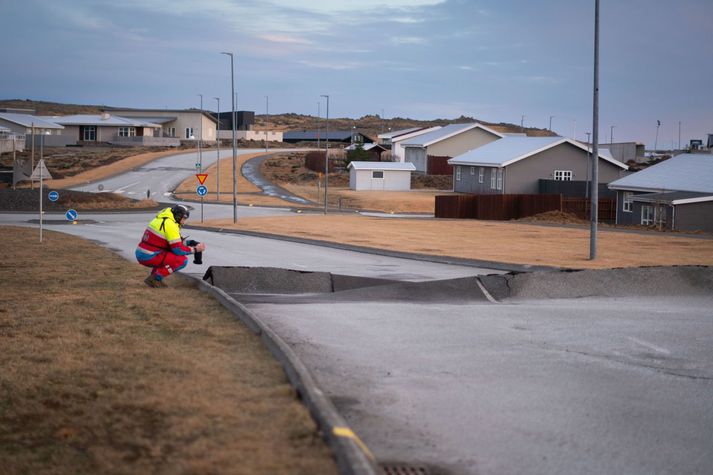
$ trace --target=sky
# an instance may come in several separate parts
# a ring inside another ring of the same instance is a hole
[[[426,120],[469,116],[483,121],[552,129],[560,135],[585,140],[593,128],[594,0],[33,0],[0,0],[0,43],[3,47],[0,74],[0,99],[27,99],[121,107],[182,109],[201,106],[211,110],[231,108],[230,58],[220,52],[233,52],[237,110],[254,110],[257,114],[294,113],[326,116],[326,99],[329,95],[329,116],[357,118],[368,115]],[[600,0],[600,72],[599,143],[636,141],[660,148],[679,147],[679,128],[681,144],[713,134],[713,0]]]

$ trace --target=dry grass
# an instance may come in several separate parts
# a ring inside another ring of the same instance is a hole
[[[451,194],[451,192],[440,190],[383,191],[357,191],[351,190],[347,187],[337,187],[329,186],[328,199],[330,208],[335,208],[352,209],[378,211],[389,213],[434,213],[435,196]],[[323,189],[318,192],[316,184],[312,185],[299,185],[283,184],[282,186],[292,193],[318,203],[323,203],[324,198]]]
[[[585,228],[546,226],[522,223],[469,220],[374,218],[362,216],[329,214],[331,215],[299,215],[284,217],[244,218],[233,224],[231,220],[208,221],[203,225],[229,229],[239,229],[378,248],[434,255],[466,258],[509,263],[579,268],[605,268],[662,265],[713,265],[713,239],[705,238],[699,239],[655,232],[634,234],[603,229],[599,232],[598,259],[589,261],[589,230]]]
[[[0,472],[13,474],[178,473],[298,474],[335,473],[334,463],[305,408],[298,401],[283,372],[258,339],[209,296],[196,289],[190,280],[177,275],[169,279],[170,289],[148,289],[142,282],[147,270],[89,242],[60,233],[44,232],[44,243],[39,243],[36,229],[2,227],[3,238],[13,246],[0,265],[0,366]]]

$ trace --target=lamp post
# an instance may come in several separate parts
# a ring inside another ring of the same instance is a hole
[[[587,137],[587,167],[586,176],[585,197],[586,200],[589,196],[589,191],[590,169],[590,159],[591,155],[590,142],[590,138],[591,134],[592,133],[588,132],[586,133]]]
[[[521,119],[521,132],[524,132],[524,118],[526,117],[525,114],[522,114]]]
[[[269,148],[268,139],[268,135],[269,113],[269,97],[265,95],[266,103],[266,118],[265,123],[266,121],[265,128],[265,151],[268,152]]]
[[[218,122],[216,134],[217,156],[216,165],[217,179],[216,196],[218,203],[220,200],[220,125],[221,121],[220,116],[220,97],[214,97],[217,102],[217,110]]]
[[[598,155],[599,107],[599,0],[595,0],[594,54],[593,100],[593,117],[592,140],[593,144],[592,159],[592,179],[591,202],[590,253],[590,260],[596,259],[597,249],[598,199]]]
[[[317,133],[318,149],[322,148],[321,147],[320,140],[320,129],[321,109],[320,111],[321,105],[321,101],[318,101],[317,104],[318,108],[317,113]]]
[[[615,127],[613,124],[611,127],[610,125],[610,145],[614,144],[613,143],[613,131]]]
[[[220,53],[230,56],[231,72],[231,87],[232,109],[232,141],[233,155],[232,159],[233,179],[233,223],[237,222],[237,192],[236,159],[236,131],[235,108],[236,99],[235,101],[234,80],[234,60],[233,53],[227,52]]]
[[[328,189],[329,157],[329,139],[328,135],[329,131],[329,95],[321,95],[320,97],[326,97],[326,142],[325,165],[325,172],[324,195],[324,213],[326,216],[328,209]]]
[[[51,133],[48,131],[41,132],[40,149],[40,160],[38,165],[39,177],[39,231],[40,229],[39,238],[40,242],[44,241],[43,240],[43,176],[42,174],[44,166],[43,155],[43,151],[44,135]]]
[[[548,129],[551,133],[552,129],[552,119],[556,116],[550,115],[549,118],[549,127]]]
[[[656,134],[654,150],[654,154],[656,153],[657,149],[657,145],[659,130],[661,124],[661,120],[657,120]]]

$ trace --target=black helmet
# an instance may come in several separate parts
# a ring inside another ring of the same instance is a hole
[[[172,207],[171,210],[172,213],[176,222],[180,222],[183,217],[188,218],[190,214],[188,209],[185,205],[179,204]]]

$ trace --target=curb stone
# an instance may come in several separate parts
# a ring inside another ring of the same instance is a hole
[[[259,335],[270,351],[282,365],[292,386],[296,389],[298,396],[308,408],[334,455],[339,473],[345,475],[377,475],[381,473],[371,452],[350,428],[329,399],[320,388],[307,368],[288,345],[268,326],[259,320],[255,315],[225,292],[196,276],[185,274],[198,281],[200,290],[210,294],[227,309],[256,334]]]

